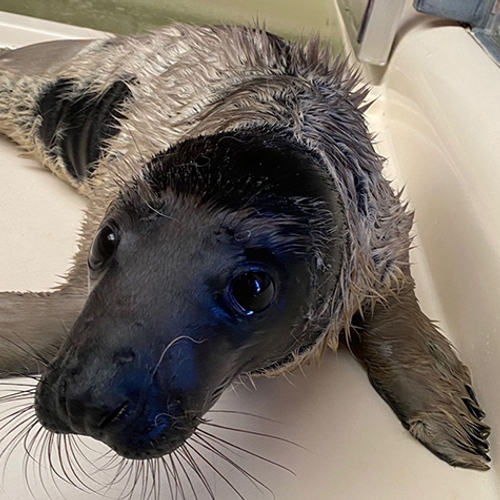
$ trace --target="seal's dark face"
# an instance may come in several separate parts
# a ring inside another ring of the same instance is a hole
[[[68,340],[38,386],[36,401],[37,416],[45,427],[55,432],[88,434],[103,441],[121,455],[133,458],[159,456],[175,450],[193,433],[200,420],[235,377],[241,373],[260,371],[288,362],[293,355],[312,346],[327,325],[320,314],[335,288],[342,254],[342,219],[330,187],[312,155],[273,134],[224,134],[188,141],[156,157],[146,169],[144,176],[114,203],[96,236],[89,254],[90,294]]]

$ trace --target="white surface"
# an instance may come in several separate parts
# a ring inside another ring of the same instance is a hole
[[[498,199],[490,195],[500,170],[489,172],[486,182],[479,181],[498,158],[498,123],[492,124],[492,138],[478,126],[479,143],[488,145],[482,149],[452,132],[464,106],[468,108],[464,123],[485,119],[493,110],[500,86],[492,82],[493,93],[488,108],[480,110],[468,101],[471,95],[454,89],[454,76],[432,72],[432,78],[425,72],[444,64],[451,73],[455,68],[449,55],[438,56],[434,48],[426,48],[426,30],[406,33],[408,37],[417,37],[418,48],[404,41],[399,44],[379,90],[385,93],[369,114],[379,135],[380,148],[392,156],[390,172],[406,185],[417,211],[418,227],[427,255],[415,251],[413,258],[420,296],[427,312],[433,317],[447,318],[454,341],[459,345],[463,358],[472,366],[479,395],[488,412],[488,422],[493,428],[493,458],[497,453],[500,413],[497,383],[499,378],[498,321],[494,305],[500,297],[498,223],[493,217],[499,214]],[[217,408],[245,411],[276,420],[272,422],[240,415],[213,414],[212,419],[247,429],[282,436],[307,449],[241,433],[231,433],[231,441],[293,469],[295,476],[240,452],[236,460],[271,488],[277,500],[402,500],[491,500],[500,498],[495,472],[484,473],[452,468],[433,456],[404,430],[395,416],[371,388],[363,371],[346,352],[327,355],[320,368],[312,367],[293,376],[290,384],[286,379],[256,380],[257,391],[241,389],[226,395]],[[0,141],[0,289],[46,289],[67,269],[84,203],[67,186],[30,160],[20,159],[13,145]],[[80,30],[41,23],[42,29],[38,34],[36,21],[29,20],[30,30],[24,29],[26,18],[0,15],[0,45],[48,39],[52,28],[55,36],[78,36]],[[23,465],[24,451],[21,445],[15,454],[0,464],[6,475],[0,482],[0,500],[25,500],[29,497]],[[235,483],[248,500],[271,499],[269,492],[261,492],[234,471],[226,470],[228,478]],[[67,498],[78,500],[101,497],[84,493],[59,481],[60,493],[48,485],[52,499]],[[208,477],[215,482],[217,500],[237,498],[212,472]],[[35,479],[31,483],[36,500],[48,497]],[[445,30],[451,44],[462,37],[462,30]],[[465,42],[457,58],[462,60],[474,49]],[[446,107],[434,92],[439,90],[449,97]],[[471,63],[478,64],[481,53],[470,53]],[[479,209],[492,211],[478,223]],[[433,271],[436,295],[425,264]],[[480,85],[487,75],[473,72]],[[81,30],[81,37],[89,37],[89,30]],[[167,484],[162,498],[169,498]],[[441,37],[439,29],[429,35]],[[4,30],[3,19],[10,27]],[[139,490],[133,499],[141,498]]]

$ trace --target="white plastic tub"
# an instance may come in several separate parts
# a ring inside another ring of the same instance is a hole
[[[327,355],[319,368],[312,366],[288,379],[255,380],[257,390],[241,387],[227,394],[217,407],[264,416],[272,421],[241,415],[218,414],[216,421],[257,432],[279,435],[305,448],[241,432],[228,432],[222,435],[235,443],[293,470],[295,475],[240,451],[237,462],[269,487],[277,500],[423,500],[500,500],[495,461],[499,455],[500,431],[500,348],[498,305],[500,298],[500,138],[500,71],[463,29],[455,26],[435,26],[424,18],[417,18],[411,23],[404,24],[392,60],[383,74],[367,73],[377,84],[373,92],[380,96],[369,112],[370,123],[378,133],[378,147],[389,159],[387,171],[399,187],[403,184],[416,212],[419,248],[413,252],[414,272],[418,285],[418,293],[426,312],[441,323],[472,370],[477,393],[487,413],[487,422],[492,428],[493,470],[485,473],[453,468],[436,458],[406,432],[392,412],[371,387],[363,370],[345,351]],[[0,290],[48,290],[68,268],[85,201],[33,160],[21,156],[14,145],[0,138]],[[20,45],[57,37],[95,37],[96,32],[0,13],[0,46]],[[5,474],[0,483],[0,500],[26,500],[28,479],[36,499],[48,497],[40,481],[22,466],[26,454],[21,444],[16,452],[0,462],[0,468]],[[273,499],[268,490],[258,488],[228,466],[223,472],[248,500]],[[51,484],[49,472],[42,470],[51,498],[79,500],[99,497],[57,480],[59,491]],[[207,474],[219,500],[237,498],[220,477],[208,469]],[[167,482],[162,498],[170,498]],[[140,488],[131,499],[140,499]],[[200,500],[209,496],[200,492]]]

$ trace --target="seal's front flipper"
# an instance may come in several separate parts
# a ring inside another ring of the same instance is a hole
[[[374,313],[360,320],[355,326],[362,327],[358,334],[353,332],[349,344],[355,354],[366,366],[371,383],[396,413],[405,427],[420,441],[437,456],[454,466],[483,470],[489,469],[488,444],[489,428],[481,423],[484,413],[479,406],[471,386],[469,370],[457,358],[449,342],[440,334],[432,323],[420,310],[412,289],[396,297],[390,298],[385,304],[376,306]]]
[[[86,298],[86,293],[82,291],[60,289],[49,293],[26,293],[4,292],[0,293],[0,377],[40,372],[44,365],[48,363],[56,353],[81,310]]]

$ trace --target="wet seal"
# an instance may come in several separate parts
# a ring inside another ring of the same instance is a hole
[[[173,25],[145,35],[96,40],[50,42],[0,53],[0,129],[90,200],[77,253],[65,283],[49,294],[0,293],[0,367],[5,374],[43,369],[34,400],[39,424],[52,433],[89,435],[103,442],[125,458],[147,459],[172,453],[189,438],[221,394],[240,374],[275,375],[320,358],[326,349],[345,342],[364,365],[373,386],[394,411],[405,427],[432,452],[454,466],[487,470],[489,431],[471,386],[470,374],[450,345],[418,307],[408,259],[412,215],[382,174],[382,159],[375,153],[363,115],[367,90],[347,64],[332,57],[315,38],[304,45],[287,41],[256,28]],[[16,331],[33,350],[20,348]]]

